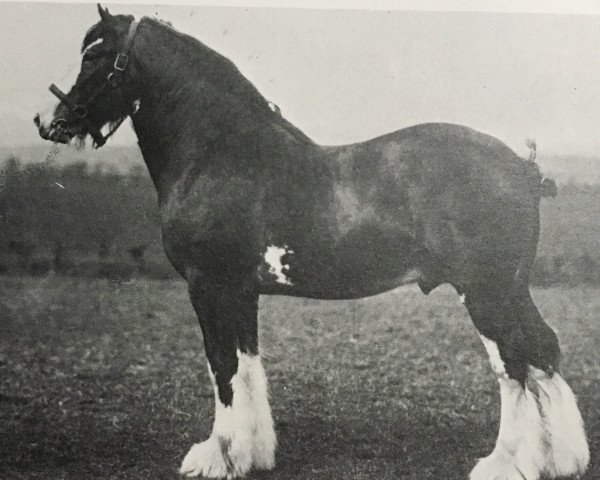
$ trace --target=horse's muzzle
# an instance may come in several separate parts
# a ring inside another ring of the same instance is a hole
[[[37,128],[40,135],[43,139],[58,143],[66,144],[70,142],[74,135],[67,127],[65,119],[59,119],[53,120],[49,126],[44,125],[40,118],[40,114],[35,114],[33,121]]]

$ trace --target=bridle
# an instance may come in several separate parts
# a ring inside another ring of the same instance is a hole
[[[53,83],[49,88],[50,92],[56,96],[78,119],[84,123],[87,131],[93,139],[95,148],[99,148],[104,145],[109,137],[115,132],[125,119],[125,118],[135,112],[135,107],[132,105],[127,114],[116,122],[107,135],[103,135],[99,128],[95,127],[89,119],[89,107],[95,103],[108,90],[116,90],[122,83],[124,78],[124,74],[129,62],[129,54],[132,47],[139,22],[133,20],[130,25],[121,50],[117,55],[113,65],[113,69],[108,75],[105,82],[99,87],[96,90],[84,104],[77,104],[71,101],[65,93],[63,92]],[[52,126],[60,134],[69,134],[68,123],[65,118],[59,118],[52,121]]]

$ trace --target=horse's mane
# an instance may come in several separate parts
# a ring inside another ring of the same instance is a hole
[[[233,62],[190,35],[185,34],[176,30],[167,22],[163,20],[153,19],[147,17],[143,20],[151,23],[154,27],[175,36],[189,51],[188,59],[191,64],[196,63],[200,65],[205,76],[209,77],[211,83],[227,93],[237,98],[242,105],[249,108],[256,114],[268,122],[275,123],[301,141],[309,143],[313,143],[310,138],[281,115],[278,108],[273,109],[270,103],[258,90],[239,70]]]

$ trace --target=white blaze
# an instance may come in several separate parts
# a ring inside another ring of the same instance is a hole
[[[103,38],[100,38],[96,40],[88,45],[82,53],[82,55],[85,55],[86,52],[96,45],[98,45],[102,43],[103,42]]]
[[[289,267],[281,262],[282,257],[286,254],[291,254],[295,253],[286,246],[281,247],[273,245],[269,245],[263,257],[269,266],[269,273],[270,273],[276,276],[276,282],[282,284],[289,285],[293,285],[289,278],[287,276],[285,272]]]

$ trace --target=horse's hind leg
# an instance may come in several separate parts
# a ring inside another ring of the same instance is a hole
[[[464,301],[480,334],[499,382],[502,406],[499,432],[495,448],[489,456],[480,460],[471,473],[470,480],[536,480],[545,474],[549,479],[581,474],[586,468],[590,458],[582,420],[572,391],[559,374],[559,347],[555,333],[542,319],[532,300],[528,288],[521,284],[507,299],[501,300],[497,294],[475,289],[465,292]]]
[[[214,279],[194,279],[189,282],[191,298],[202,328],[210,375],[215,393],[215,415],[212,433],[207,440],[192,447],[182,462],[180,473],[190,476],[200,475],[210,478],[234,478],[244,476],[251,468],[270,469],[274,467],[275,435],[267,394],[266,378],[258,351],[257,321],[258,305],[258,294],[249,282],[240,281],[237,285],[232,285],[229,279],[226,284]]]

